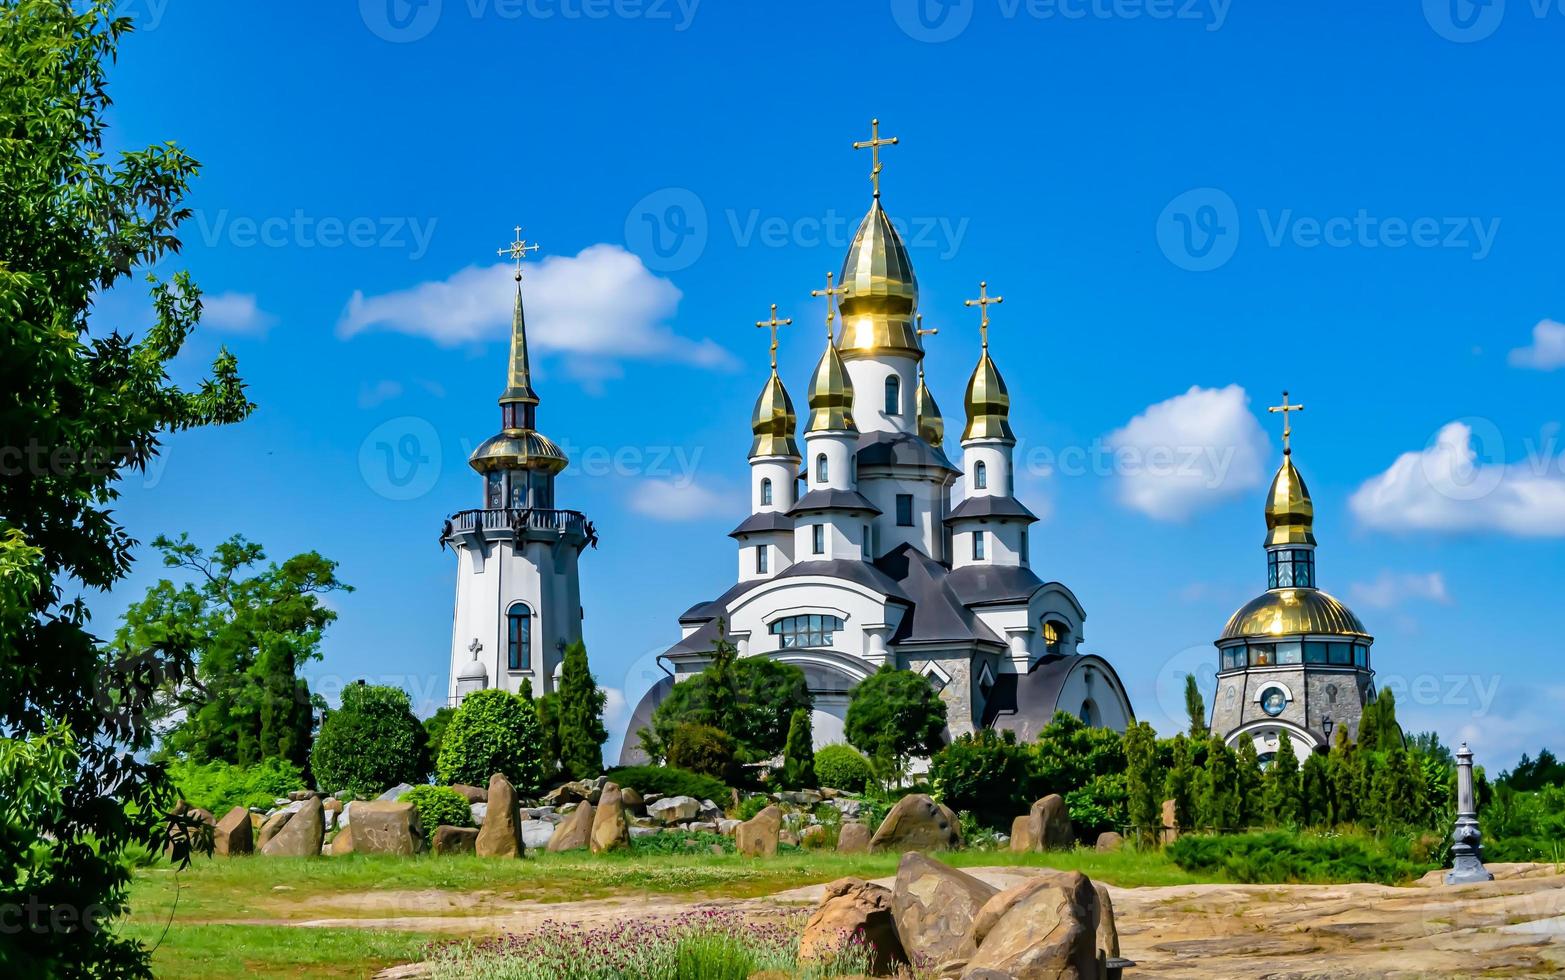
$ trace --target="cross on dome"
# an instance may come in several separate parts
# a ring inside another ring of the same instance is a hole
[[[1268,413],[1282,413],[1284,420],[1283,440],[1285,456],[1291,454],[1291,412],[1302,411],[1306,408],[1303,404],[1289,404],[1289,391],[1283,390],[1283,405],[1268,407]]]
[[[769,328],[771,337],[770,347],[771,361],[771,366],[774,372],[777,366],[778,336],[778,327],[792,325],[792,318],[779,319],[777,315],[778,307],[776,303],[772,303],[770,321],[756,321],[755,326],[759,328]]]
[[[516,264],[515,277],[519,282],[522,277],[522,261],[528,253],[538,251],[541,246],[536,243],[528,243],[521,236],[522,227],[519,225],[514,228],[516,239],[509,245],[496,251],[498,256],[511,258]]]
[[[981,311],[981,318],[980,327],[983,351],[987,351],[988,345],[988,338],[989,316],[987,308],[989,305],[1003,303],[1003,297],[989,297],[987,293],[987,281],[980,281],[980,298],[965,300],[964,305],[968,307],[978,307]]]
[[[872,136],[869,140],[853,142],[853,149],[858,150],[867,148],[872,151],[872,172],[871,177],[874,190],[874,198],[879,199],[880,193],[879,176],[883,168],[879,154],[880,147],[899,144],[899,137],[893,137],[884,139],[880,138],[878,133],[879,119],[875,117],[872,121]]]

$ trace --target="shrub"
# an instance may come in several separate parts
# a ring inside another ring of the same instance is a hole
[[[782,785],[790,789],[813,788],[819,784],[814,765],[813,738],[810,709],[800,708],[795,710],[791,719],[785,749],[783,770],[781,776]]]
[[[533,793],[540,787],[544,773],[541,755],[541,734],[533,705],[503,690],[491,689],[472,693],[465,698],[446,730],[436,770],[437,779],[444,784],[460,783],[484,786],[493,773],[502,773],[522,794]]]
[[[854,793],[862,793],[870,777],[870,767],[867,759],[852,747],[842,744],[827,745],[815,753],[814,766],[819,785]]]
[[[1197,874],[1219,872],[1236,882],[1260,884],[1370,882],[1392,885],[1403,883],[1428,871],[1433,865],[1417,863],[1390,853],[1387,846],[1367,837],[1301,834],[1279,831],[1231,835],[1184,835],[1168,846],[1166,853],[1180,868]]]
[[[183,798],[192,806],[208,810],[220,818],[235,806],[270,808],[276,799],[286,797],[288,793],[305,788],[303,776],[297,767],[280,758],[271,757],[250,766],[240,766],[218,761],[202,764],[182,760],[170,763],[168,769],[171,780]]]
[[[424,719],[422,723],[426,736],[426,754],[431,771],[440,754],[445,732],[456,710],[454,707],[446,706],[438,709],[431,717]]]
[[[909,756],[932,756],[942,748],[948,708],[925,678],[912,671],[884,664],[877,671],[854,687],[845,720],[845,733],[850,743],[875,758],[877,766],[889,769],[886,776],[901,775]]]
[[[736,647],[722,635],[714,647],[711,664],[698,675],[675,685],[653,713],[651,727],[643,743],[666,751],[678,726],[689,723],[711,725],[728,734],[734,741],[738,760],[755,763],[782,753],[789,724],[794,710],[813,706],[806,677],[800,668],[764,657],[738,657]]]
[[[461,827],[473,827],[470,804],[462,794],[448,787],[428,785],[421,785],[415,787],[401,797],[400,801],[412,804],[418,813],[421,827],[427,842],[432,843],[436,829],[442,825]]]
[[[672,766],[696,773],[721,779],[730,774],[734,761],[735,747],[733,739],[717,728],[705,724],[685,723],[675,728],[667,750],[668,763]]]
[[[771,803],[765,795],[754,795],[743,798],[734,810],[734,818],[743,821],[751,820]]]
[[[399,688],[358,684],[344,688],[340,707],[326,714],[312,748],[311,763],[317,785],[328,792],[346,790],[361,798],[369,798],[396,784],[422,782],[428,770],[426,751],[429,735],[412,712],[408,694]]]
[[[700,800],[709,800],[720,803],[729,797],[728,787],[720,781],[708,776],[673,767],[639,766],[614,769],[608,773],[609,778],[622,787],[632,787],[642,794],[657,793],[667,796],[690,796]]]
[[[736,848],[735,840],[725,835],[707,831],[678,831],[667,830],[660,832],[630,839],[630,853],[640,855],[709,854],[713,845],[720,847],[724,853],[732,853]]]
[[[1033,799],[1028,749],[1016,742],[1014,733],[986,729],[974,734],[963,734],[933,757],[929,774],[938,787],[940,800],[953,810],[970,812],[977,822],[992,828],[1008,829],[1014,816],[1026,812]]]

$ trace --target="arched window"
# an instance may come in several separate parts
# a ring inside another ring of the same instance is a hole
[[[816,466],[816,482],[823,484],[829,481],[829,470],[828,459],[825,453],[817,455]]]
[[[890,415],[900,415],[900,380],[896,375],[888,376],[885,383],[885,414]]]
[[[766,478],[762,480],[760,492],[761,502],[762,506],[769,506],[773,504],[773,485],[770,478]]]
[[[1087,725],[1091,727],[1097,727],[1100,723],[1099,713],[1095,704],[1091,699],[1087,699],[1082,703],[1079,714],[1080,720]]]
[[[987,469],[986,465],[983,461],[979,461],[974,464],[973,483],[974,489],[987,489]]]
[[[531,670],[531,612],[525,604],[517,603],[511,607],[507,614],[508,638],[508,669],[515,671]]]
[[[1057,622],[1045,620],[1043,624],[1043,635],[1046,654],[1051,655],[1060,655],[1063,651],[1063,645],[1066,628]]]
[[[812,614],[786,617],[770,623],[769,632],[780,637],[780,648],[819,647],[828,647],[832,645],[835,632],[843,629],[844,621],[836,616]]]

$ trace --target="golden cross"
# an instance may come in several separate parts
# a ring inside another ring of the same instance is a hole
[[[1283,405],[1268,408],[1268,413],[1282,413],[1284,418],[1284,425],[1283,438],[1285,455],[1291,455],[1291,422],[1290,413],[1297,411],[1303,411],[1305,407],[1303,404],[1289,404],[1289,392],[1285,390],[1283,394]]]
[[[968,307],[979,307],[981,311],[981,327],[982,348],[986,353],[988,346],[988,339],[989,315],[987,309],[987,305],[1003,303],[1003,297],[988,297],[987,292],[987,281],[980,281],[980,298],[965,300],[964,305]]]
[[[895,145],[899,144],[899,138],[893,137],[886,139],[880,138],[878,134],[879,119],[875,117],[872,121],[872,136],[870,140],[853,142],[853,149],[857,150],[868,148],[872,150],[872,182],[874,189],[874,197],[878,199],[880,195],[879,176],[883,168],[879,155],[879,147],[889,145]]]
[[[835,298],[844,295],[849,291],[849,287],[845,284],[833,287],[834,274],[830,272],[826,273],[827,287],[823,290],[812,290],[810,294],[813,297],[828,297],[828,310],[826,322],[829,343],[834,339],[833,324],[836,315]]]
[[[916,333],[919,337],[938,334],[939,328],[923,328],[923,313],[916,314]],[[924,376],[924,367],[923,360],[921,357],[918,368],[921,381]]]
[[[791,325],[793,319],[789,318],[779,320],[777,316],[777,304],[773,303],[771,307],[771,316],[769,321],[757,321],[755,325],[758,328],[769,328],[771,333],[771,366],[774,372],[777,366],[778,336],[778,327]]]
[[[521,236],[521,226],[516,226],[514,230],[516,237],[515,241],[508,246],[496,251],[498,256],[511,258],[516,264],[515,278],[519,281],[522,277],[521,272],[521,264],[527,253],[538,251],[540,247],[537,243],[527,243]]]

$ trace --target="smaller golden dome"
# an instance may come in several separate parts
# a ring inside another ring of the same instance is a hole
[[[557,474],[568,466],[569,460],[563,451],[551,440],[536,431],[523,429],[506,429],[479,445],[469,458],[469,466],[480,472],[523,469]]]
[[[752,429],[754,436],[749,454],[750,458],[775,456],[800,458],[799,450],[794,438],[797,420],[793,403],[774,367],[771,374],[755,404],[752,416]]]
[[[938,449],[943,445],[945,436],[945,425],[939,409],[926,383],[921,369],[916,393],[915,404],[918,431],[919,437]]]
[[[975,439],[998,439],[1014,442],[1015,436],[1008,420],[1010,401],[1006,386],[986,347],[971,377],[966,390],[965,403],[967,422],[962,438],[963,442]]]
[[[1287,454],[1272,483],[1267,499],[1265,515],[1268,532],[1265,543],[1267,547],[1291,545],[1316,545],[1316,539],[1313,533],[1313,504],[1307,487],[1291,460],[1291,454]]]
[[[840,355],[835,346],[829,343],[812,377],[808,397],[810,416],[806,432],[841,431],[857,431],[852,415],[853,388]]]
[[[922,349],[913,320],[913,312],[917,305],[918,287],[905,246],[889,220],[877,196],[859,227],[845,259],[841,274],[841,288],[846,290],[837,303],[843,320],[840,346],[844,357],[869,356],[879,353],[892,352],[922,356]]]
[[[1218,642],[1240,638],[1262,638],[1306,634],[1368,638],[1364,625],[1350,609],[1334,597],[1318,589],[1299,588],[1273,590],[1262,594],[1239,609],[1229,620]]]

